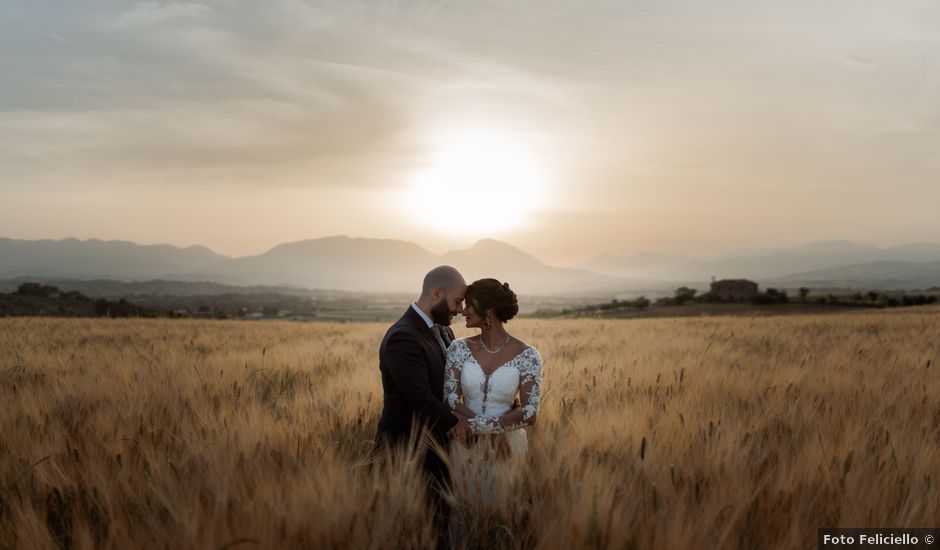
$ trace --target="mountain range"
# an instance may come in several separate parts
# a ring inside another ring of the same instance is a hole
[[[583,270],[550,266],[514,247],[495,240],[482,240],[469,248],[437,255],[411,242],[338,236],[281,244],[260,255],[235,258],[219,255],[204,247],[179,248],[167,245],[139,245],[124,241],[80,240],[76,239],[27,241],[0,238],[0,279],[46,278],[113,279],[128,281],[158,279],[174,281],[208,281],[234,285],[270,285],[371,292],[413,292],[419,289],[424,274],[435,265],[447,264],[457,266],[469,281],[489,275],[507,281],[520,292],[530,294],[551,294],[577,292],[613,292],[628,287],[643,286],[643,282]]]
[[[682,284],[704,289],[711,278],[751,278],[763,286],[904,289],[940,286],[940,244],[924,243],[885,248],[845,241],[820,241],[794,247],[741,250],[724,256],[704,258],[656,253],[600,256],[577,268],[551,266],[507,243],[483,239],[469,248],[437,255],[413,243],[399,240],[354,238],[336,236],[281,244],[259,255],[234,258],[216,253],[203,246],[141,245],[126,241],[78,240],[19,240],[0,238],[0,279],[50,278],[193,281],[205,281],[234,285],[263,285],[375,292],[415,292],[426,270],[441,264],[455,265],[470,281],[487,275],[508,281],[518,291],[524,294],[666,292]]]
[[[940,245],[931,243],[918,243],[884,248],[848,241],[819,241],[786,248],[765,248],[741,250],[715,258],[695,258],[687,256],[650,253],[630,255],[601,255],[580,267],[596,272],[617,276],[688,282],[707,281],[713,278],[747,278],[757,281],[763,285],[793,287],[797,286],[896,289],[923,288],[940,285]]]

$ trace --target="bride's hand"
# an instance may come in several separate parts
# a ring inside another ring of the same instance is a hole
[[[460,402],[454,409],[454,413],[458,418],[462,418],[467,419],[475,417],[476,413]]]

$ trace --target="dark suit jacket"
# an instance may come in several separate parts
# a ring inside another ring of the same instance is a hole
[[[459,422],[443,399],[445,355],[435,335],[413,308],[409,307],[402,317],[388,329],[380,347],[379,362],[383,387],[384,401],[382,414],[378,426],[377,440],[388,439],[392,444],[406,441],[411,434],[413,421],[429,427],[438,440],[447,443],[446,432]],[[454,334],[447,329],[452,339]]]

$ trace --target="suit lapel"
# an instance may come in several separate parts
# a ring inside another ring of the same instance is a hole
[[[439,355],[444,359],[446,356],[446,352],[442,350],[437,337],[430,327],[429,328],[423,319],[417,314],[412,307],[409,307],[406,315],[411,323],[425,339],[426,343],[434,349],[439,351]]]

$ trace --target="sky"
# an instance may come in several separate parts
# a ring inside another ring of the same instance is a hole
[[[4,0],[0,11],[0,237],[29,239],[79,237],[204,246],[235,257],[260,253],[282,242],[339,235],[410,240],[437,253],[468,246],[483,237],[504,240],[556,265],[577,265],[596,255],[654,251],[700,255],[744,248],[843,239],[884,245],[940,240],[940,5],[932,0],[723,1],[631,0],[370,1],[232,0],[208,1]]]

